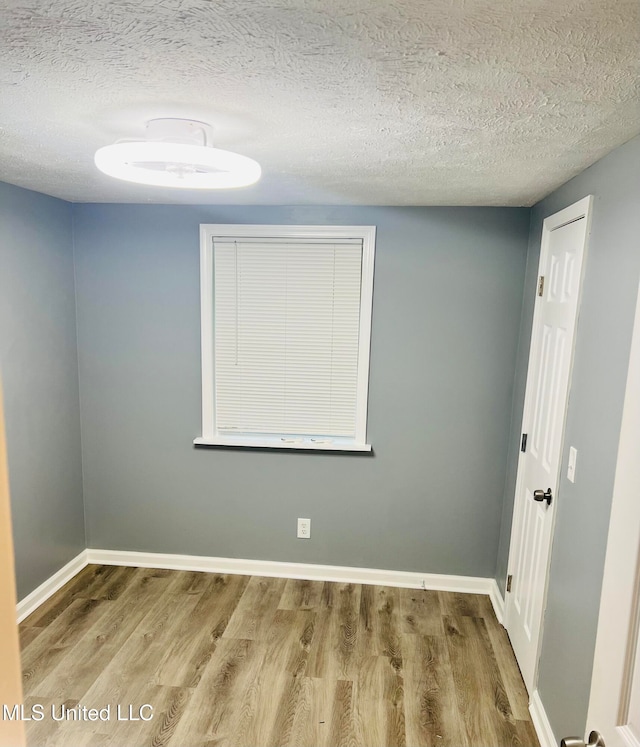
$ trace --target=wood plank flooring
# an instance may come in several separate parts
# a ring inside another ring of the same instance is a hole
[[[334,583],[89,565],[21,624],[22,658],[26,707],[42,706],[44,719],[27,723],[28,747],[511,747],[539,747],[527,708],[527,696],[508,639],[486,596]],[[151,720],[118,720],[117,705],[122,717],[136,716],[146,703],[154,708]],[[93,722],[82,709],[111,709]],[[63,706],[82,718],[58,720]]]

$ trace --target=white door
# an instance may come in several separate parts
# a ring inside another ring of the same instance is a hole
[[[564,431],[581,283],[584,251],[588,232],[591,196],[544,220],[539,270],[539,282],[534,315],[523,419],[523,442],[518,469],[509,561],[510,591],[507,595],[505,622],[527,689],[531,695],[535,688],[540,637],[544,609]]]
[[[640,602],[640,295],[635,322],[621,430],[606,557],[586,734],[592,731],[599,731],[607,747],[640,747],[640,652],[639,648]]]

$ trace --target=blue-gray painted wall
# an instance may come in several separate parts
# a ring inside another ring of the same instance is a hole
[[[21,599],[86,547],[83,508],[72,228],[72,206],[65,202],[0,182],[0,371],[4,392],[12,515],[16,561],[18,595]]]
[[[528,209],[463,208],[229,207],[111,205],[74,205],[84,478],[88,539],[90,547],[361,566],[492,577],[495,571],[529,225]],[[200,433],[199,223],[376,224],[377,235],[368,431],[374,456],[194,448],[191,440]],[[312,540],[296,540],[296,520],[300,516],[312,518]]]
[[[592,193],[595,197],[578,326],[561,470],[538,688],[556,737],[584,733],[585,726],[618,443],[640,268],[640,136],[620,147],[543,200],[533,208],[512,425],[497,578],[503,589],[507,565],[517,456],[543,219]],[[576,480],[574,485],[566,479],[569,445],[578,449]]]

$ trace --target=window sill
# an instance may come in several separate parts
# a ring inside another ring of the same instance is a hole
[[[296,450],[309,450],[355,452],[371,452],[373,447],[369,444],[357,444],[350,442],[331,441],[323,442],[314,442],[309,439],[291,439],[283,440],[275,438],[269,439],[218,437],[210,438],[198,437],[192,442],[197,446],[236,447]]]

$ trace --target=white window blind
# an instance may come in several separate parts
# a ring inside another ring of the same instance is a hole
[[[193,440],[200,446],[271,448],[369,452],[373,449],[367,441],[368,388],[376,227],[372,226],[205,224],[200,226],[202,409],[202,434]]]
[[[363,240],[283,239],[238,239],[214,238],[214,315],[215,413],[218,434],[253,434],[355,438],[358,404],[358,380],[363,248]]]

